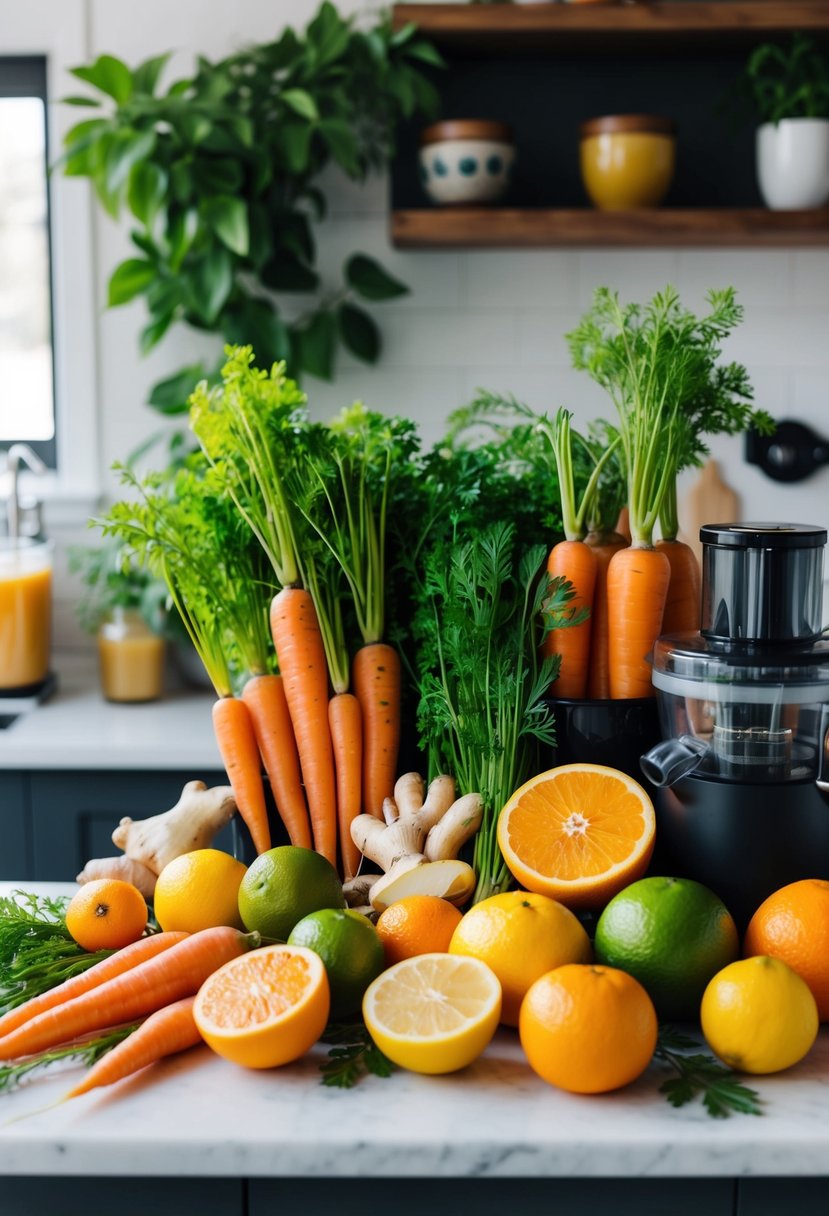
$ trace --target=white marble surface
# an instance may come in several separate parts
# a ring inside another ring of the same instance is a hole
[[[783,1074],[749,1081],[760,1093],[765,1115],[712,1120],[698,1102],[674,1111],[657,1091],[664,1071],[654,1066],[632,1086],[614,1094],[584,1098],[557,1091],[538,1080],[524,1060],[514,1031],[502,1030],[476,1064],[458,1074],[433,1079],[399,1071],[387,1079],[367,1077],[349,1092],[322,1087],[317,1069],[325,1049],[317,1048],[298,1064],[261,1074],[236,1068],[201,1047],[158,1065],[108,1091],[43,1111],[67,1089],[67,1075],[42,1079],[0,1098],[0,1173],[55,1175],[328,1176],[548,1177],[795,1176],[829,1174],[829,1030],[824,1029],[805,1062]],[[29,1111],[41,1112],[19,1122],[7,1122]]]
[[[0,731],[0,769],[151,770],[192,770],[194,775],[223,769],[214,738],[211,720],[212,693],[205,690],[174,690],[158,701],[144,704],[116,704],[105,701],[100,692],[94,656],[58,656],[56,666],[60,688],[49,701],[20,716],[9,728]]]

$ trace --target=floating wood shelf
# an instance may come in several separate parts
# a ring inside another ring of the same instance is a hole
[[[774,212],[763,209],[689,209],[669,208],[622,212],[609,212],[587,209],[449,208],[398,210],[391,214],[391,234],[394,245],[404,248],[569,247],[682,246],[719,246],[788,247],[829,245],[829,211]]]
[[[512,54],[521,51],[536,53],[548,49],[618,48],[620,38],[629,49],[681,40],[684,46],[735,44],[797,30],[829,34],[829,3],[825,0],[657,0],[649,3],[595,5],[565,4],[398,4],[392,12],[396,29],[414,21],[423,33],[441,47],[456,52]]]

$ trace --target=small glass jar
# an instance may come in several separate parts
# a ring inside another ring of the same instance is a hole
[[[165,640],[153,632],[137,610],[117,606],[98,630],[98,645],[101,685],[104,697],[112,702],[144,702],[158,699],[162,696],[165,653]]]
[[[0,540],[0,691],[32,689],[43,683],[49,672],[51,647],[52,607],[52,542],[28,538],[11,539],[3,536]]]

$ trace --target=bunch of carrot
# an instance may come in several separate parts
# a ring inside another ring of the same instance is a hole
[[[169,932],[148,936],[119,951],[74,978],[26,1002],[0,1018],[0,1061],[24,1061],[23,1068],[82,1052],[95,1039],[120,1037],[113,1030],[123,1026],[129,1033],[93,1066],[84,1079],[65,1094],[63,1101],[121,1079],[166,1056],[183,1050],[201,1041],[192,1016],[193,999],[204,981],[225,963],[260,944],[258,934],[245,934],[224,926],[192,934]],[[127,1025],[140,1020],[135,1030]]]

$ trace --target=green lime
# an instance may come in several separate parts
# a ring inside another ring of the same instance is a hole
[[[362,914],[353,910],[344,910],[328,908],[308,914],[293,928],[288,938],[288,944],[306,946],[320,956],[327,972],[331,994],[331,1017],[351,1016],[360,1010],[363,995],[368,986],[385,968],[384,949],[374,925]]]
[[[739,957],[739,938],[733,918],[717,895],[703,885],[687,878],[649,877],[629,885],[612,899],[604,909],[596,927],[595,961],[626,971],[643,985],[652,999],[660,1019],[694,1020],[698,1018],[702,995],[709,981],[716,973]]]
[[[273,848],[259,855],[242,878],[238,899],[240,916],[248,931],[256,930],[264,937],[284,942],[296,923],[309,913],[324,908],[343,908],[345,904],[341,881],[335,869],[325,857],[311,850],[291,845]]]

